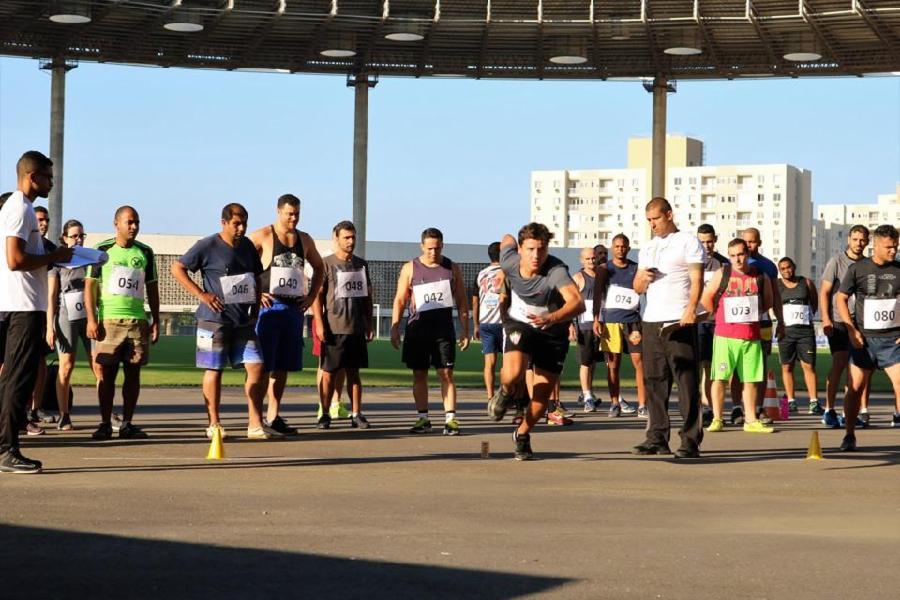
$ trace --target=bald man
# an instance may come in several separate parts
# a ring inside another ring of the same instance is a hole
[[[580,293],[585,305],[585,311],[577,317],[570,327],[570,340],[577,342],[579,366],[579,376],[582,390],[580,399],[584,404],[584,412],[591,412],[596,411],[596,401],[593,391],[593,382],[596,364],[602,357],[599,346],[599,337],[593,332],[593,310],[597,254],[593,248],[583,248],[580,253],[581,270],[574,274],[572,278]]]

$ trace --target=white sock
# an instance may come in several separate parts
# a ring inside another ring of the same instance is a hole
[[[812,398],[811,400],[810,398],[810,403],[817,403],[818,405],[818,399],[814,398]]]
[[[450,411],[445,413],[445,422],[450,422],[451,420],[455,420],[455,415],[456,413],[454,411]]]
[[[860,409],[859,414],[866,414],[868,413],[868,409],[866,408],[861,408],[861,411]]]
[[[423,419],[428,419],[428,412],[426,411],[419,411],[417,414],[418,418]]]
[[[354,418],[358,417],[359,413],[357,412],[352,412],[351,415]]]
[[[795,399],[793,398],[788,398],[788,402],[791,403],[795,402]]]
[[[582,393],[583,398],[593,398],[593,395],[591,390],[583,390]]]

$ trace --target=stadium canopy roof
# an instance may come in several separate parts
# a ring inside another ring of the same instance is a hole
[[[0,4],[0,55],[195,68],[281,70],[288,72],[409,76],[460,76],[472,78],[591,79],[658,77],[687,80],[771,76],[781,77],[859,75],[900,71],[900,0],[82,0],[3,0]]]

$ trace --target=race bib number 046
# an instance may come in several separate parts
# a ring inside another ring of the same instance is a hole
[[[454,308],[454,301],[452,295],[450,280],[443,280],[435,282],[422,284],[413,285],[413,295],[416,309],[419,313],[437,309]]]
[[[752,296],[740,296],[726,297],[724,306],[726,323],[750,323],[759,322],[759,305],[758,296],[754,295]]]
[[[108,282],[107,290],[114,295],[125,296],[142,300],[144,299],[144,287],[145,274],[143,270],[120,266],[114,266],[111,270],[111,276]]]
[[[305,292],[305,278],[303,270],[298,267],[280,267],[272,266],[270,273],[270,285],[269,293],[275,296],[290,297],[301,297]]]
[[[368,287],[365,272],[363,269],[348,271],[342,271],[338,270],[336,273],[336,285],[335,294],[337,298],[341,299],[363,297],[368,297]]]
[[[876,299],[864,298],[864,327],[869,330],[883,330],[900,326],[900,310],[897,309],[900,304],[900,299]]]
[[[255,278],[252,273],[245,273],[240,275],[222,276],[220,279],[223,295],[224,304],[250,304],[256,302],[256,287]]]

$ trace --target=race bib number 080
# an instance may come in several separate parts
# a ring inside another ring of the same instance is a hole
[[[107,290],[114,295],[125,296],[142,300],[144,299],[144,283],[145,275],[143,270],[120,266],[114,266],[111,270],[111,276],[108,282]]]
[[[251,272],[238,275],[226,276],[220,278],[223,295],[224,304],[248,304],[256,302],[256,288],[255,277]]]
[[[413,285],[413,295],[416,309],[419,313],[437,309],[454,308],[454,302],[451,287],[450,280],[443,280],[435,282],[422,284]]]
[[[759,305],[758,296],[753,295],[751,296],[740,296],[726,297],[724,306],[726,323],[750,323],[759,322]]]
[[[898,304],[900,304],[900,299],[876,299],[864,298],[864,325],[865,329],[874,330],[883,330],[900,326],[900,310],[898,310]]]
[[[280,267],[272,266],[270,273],[270,280],[269,293],[275,296],[288,297],[301,297],[305,292],[305,278],[303,270],[298,267]]]
[[[338,270],[336,273],[336,285],[335,294],[337,298],[341,299],[363,297],[368,297],[368,287],[365,272],[362,268],[357,270],[347,271]]]

